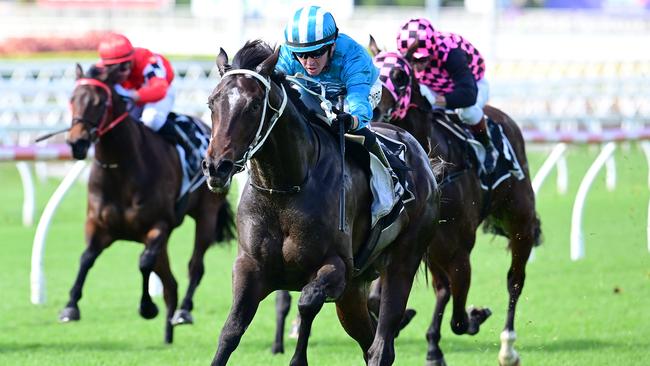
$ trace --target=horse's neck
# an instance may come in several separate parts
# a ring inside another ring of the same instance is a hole
[[[407,129],[426,150],[426,146],[435,144],[435,141],[431,141],[431,132],[432,128],[431,123],[433,123],[432,118],[431,106],[426,98],[420,94],[418,85],[416,82],[412,87],[411,104],[418,106],[409,110],[406,116],[408,126]]]
[[[95,157],[101,164],[117,164],[121,166],[136,166],[141,162],[140,157],[143,149],[148,145],[144,143],[143,131],[141,131],[141,127],[137,125],[139,122],[128,116],[125,120],[121,122],[101,136],[95,145]]]
[[[307,176],[310,168],[316,161],[318,157],[318,142],[314,132],[307,121],[302,118],[292,103],[288,101],[286,109],[278,121],[264,144],[251,160],[251,172],[255,184],[268,188],[280,189],[284,187],[300,185]],[[276,102],[272,105],[277,106],[280,102]]]

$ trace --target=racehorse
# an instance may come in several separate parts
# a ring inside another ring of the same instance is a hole
[[[85,228],[86,248],[81,256],[78,274],[70,292],[69,301],[60,314],[60,321],[67,322],[81,319],[78,302],[82,296],[82,288],[88,272],[99,255],[116,240],[129,240],[143,243],[145,248],[140,257],[139,265],[143,280],[139,314],[146,319],[157,317],[158,311],[148,292],[149,275],[153,270],[160,278],[164,287],[163,295],[167,309],[164,338],[165,343],[173,342],[173,325],[192,322],[193,295],[204,273],[203,256],[212,243],[232,239],[234,232],[234,220],[225,194],[215,195],[203,184],[188,196],[185,204],[177,204],[177,196],[180,189],[182,173],[178,154],[173,146],[140,122],[128,115],[126,102],[114,91],[115,74],[104,68],[91,67],[87,76],[78,64],[76,71],[77,81],[71,98],[72,124],[67,139],[75,159],[85,159],[90,146],[94,144],[95,154],[88,183],[88,201]],[[191,216],[196,222],[194,249],[189,264],[189,285],[180,309],[176,311],[178,298],[176,282],[170,268],[167,245],[171,231],[181,223],[185,215]]]
[[[511,263],[507,275],[507,286],[509,297],[505,327],[500,337],[502,344],[498,359],[501,365],[519,365],[520,359],[513,346],[516,336],[514,325],[516,306],[524,285],[526,265],[533,247],[541,243],[540,221],[535,210],[535,198],[529,174],[524,142],[520,129],[510,117],[498,109],[490,106],[485,106],[484,113],[502,128],[513,149],[524,174],[520,180],[512,176],[504,180],[494,189],[482,190],[477,163],[471,156],[471,148],[440,123],[446,121],[444,112],[434,112],[428,101],[420,93],[420,88],[405,58],[394,64],[389,75],[392,90],[387,90],[385,82],[381,101],[376,111],[384,119],[409,131],[428,152],[431,159],[443,159],[446,169],[441,170],[442,176],[437,177],[441,188],[441,212],[440,223],[427,252],[427,265],[433,278],[436,294],[436,303],[432,321],[427,333],[428,347],[427,366],[445,365],[444,355],[439,345],[441,337],[440,329],[444,310],[451,296],[454,300],[451,326],[453,333],[474,335],[478,333],[480,324],[491,315],[489,309],[465,309],[471,278],[470,254],[476,239],[476,230],[483,223],[486,231],[506,237],[511,254]],[[397,53],[380,52],[371,36],[370,48],[376,59],[386,60],[387,55],[393,60],[402,56]]]
[[[341,182],[339,146],[330,128],[307,120],[304,107],[284,76],[273,72],[278,56],[268,44],[258,40],[248,42],[236,53],[231,67],[222,49],[216,60],[222,79],[209,98],[208,104],[212,112],[212,137],[203,166],[209,187],[216,193],[228,188],[234,174],[249,166],[249,183],[243,191],[237,212],[238,254],[233,267],[233,299],[229,315],[222,329],[212,365],[225,365],[254,316],[261,300],[276,289],[301,291],[298,307],[301,318],[298,342],[290,365],[307,365],[307,342],[313,320],[326,301],[335,302],[340,323],[349,335],[357,341],[369,365],[390,365],[394,360],[394,336],[402,317],[415,273],[433,233],[437,215],[437,186],[426,154],[413,137],[396,126],[385,125],[375,129],[406,145],[406,161],[411,168],[406,179],[416,198],[404,205],[405,221],[395,238],[368,270],[355,277],[355,255],[369,235],[371,194],[366,169],[359,161],[359,145],[346,144],[345,176]],[[367,307],[367,287],[375,272],[379,272],[383,288],[378,324],[374,324]],[[340,183],[345,186],[345,230],[338,230]]]

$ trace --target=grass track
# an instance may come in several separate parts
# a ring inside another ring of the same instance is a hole
[[[22,196],[19,176],[11,163],[0,166],[0,237],[2,241],[0,260],[0,365],[208,365],[214,353],[217,338],[230,306],[230,273],[236,245],[211,248],[206,257],[207,272],[195,298],[195,325],[176,328],[174,346],[162,344],[163,328],[162,316],[147,322],[138,316],[140,277],[137,262],[142,245],[118,242],[101,255],[90,273],[80,305],[82,322],[64,325],[57,323],[57,314],[66,301],[83,247],[83,222],[85,215],[85,185],[75,185],[61,205],[48,234],[45,264],[47,279],[47,304],[33,307],[29,301],[29,273],[31,246],[35,228],[23,228],[20,223]],[[545,239],[528,268],[526,285],[518,309],[516,328],[519,338],[516,344],[524,365],[646,365],[650,350],[650,318],[646,311],[650,306],[650,255],[646,246],[647,169],[642,151],[634,145],[617,150],[618,186],[614,192],[607,192],[601,173],[587,199],[584,224],[587,257],[578,263],[569,260],[569,237],[571,210],[579,182],[597,153],[593,148],[571,148],[568,157],[570,171],[569,194],[560,196],[555,190],[554,176],[550,176],[540,193],[538,204]],[[473,254],[473,282],[468,303],[492,308],[494,314],[474,337],[453,335],[448,326],[449,310],[445,317],[442,346],[449,365],[477,366],[495,365],[499,344],[498,336],[504,323],[506,300],[505,279],[509,258],[503,238],[480,236]],[[338,325],[333,305],[326,305],[315,322],[308,356],[312,365],[363,365],[360,350]],[[269,354],[274,325],[274,298],[270,297],[262,303],[254,320],[231,359],[231,365],[288,365],[296,341],[287,340],[287,354],[274,357]],[[433,306],[433,293],[420,273],[409,304],[418,310],[418,315],[396,342],[396,365],[423,365],[426,349],[424,336]],[[182,292],[187,286],[186,268],[191,249],[193,224],[189,219],[172,237],[170,247],[173,269]],[[59,181],[37,182],[37,201],[40,212]],[[532,153],[530,158],[533,173],[544,158],[542,154]],[[162,298],[154,301],[163,309]],[[294,306],[289,317],[296,315]]]

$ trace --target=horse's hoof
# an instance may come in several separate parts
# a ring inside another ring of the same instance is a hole
[[[446,363],[444,357],[437,360],[426,360],[425,366],[446,366]]]
[[[402,319],[400,323],[399,328],[395,336],[396,337],[398,337],[401,330],[405,328],[411,321],[415,316],[417,312],[413,309],[406,309]]]
[[[521,366],[521,361],[518,355],[515,355],[515,357],[510,359],[506,359],[500,356],[499,357],[499,365],[502,366]]]
[[[145,319],[151,319],[155,318],[158,314],[159,311],[157,306],[152,302],[148,302],[150,303],[141,303],[139,311],[139,314]]]
[[[491,316],[492,314],[491,310],[488,308],[480,308],[470,307],[472,308],[468,309],[468,314],[472,321],[477,321],[479,325],[480,324],[481,324]]]
[[[65,323],[75,321],[79,321],[80,319],[80,312],[78,308],[72,307],[66,307],[60,312],[59,317],[59,321]]]
[[[491,311],[487,308],[478,308],[472,307],[467,310],[467,312],[469,319],[469,325],[466,334],[470,335],[474,335],[478,333],[480,329],[480,325],[492,315]]]
[[[271,349],[273,355],[280,354],[284,354],[284,349],[283,345],[279,345],[273,344],[272,349],[272,351]]]
[[[178,325],[193,324],[193,318],[190,312],[186,310],[183,309],[179,309],[175,311],[173,316],[171,320],[171,324],[174,326]]]

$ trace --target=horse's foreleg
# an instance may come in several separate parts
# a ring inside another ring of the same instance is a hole
[[[371,316],[367,302],[367,285],[356,282],[348,284],[345,291],[336,303],[337,309],[337,313],[340,323],[348,334],[357,341],[363,352],[364,359],[367,361],[367,352],[372,343],[376,328],[376,322]]]
[[[236,258],[233,270],[233,296],[232,305],[227,319],[223,327],[219,338],[217,351],[211,364],[213,366],[221,366],[226,364],[231,354],[237,347],[245,331],[251,322],[256,312],[260,302],[268,295],[269,291],[264,274],[260,273],[256,264],[250,257],[243,255]]]
[[[166,243],[169,235],[169,231],[166,224],[159,223],[149,230],[144,241],[145,249],[140,255],[139,266],[143,278],[142,285],[142,292],[139,311],[140,315],[146,319],[152,319],[156,317],[158,313],[158,308],[153,302],[148,291],[150,274],[154,269],[158,256],[162,248]]]
[[[193,324],[193,318],[191,312],[193,309],[193,297],[196,290],[200,283],[205,271],[204,262],[204,257],[206,252],[210,245],[210,239],[207,235],[216,229],[207,227],[197,220],[196,226],[194,247],[191,258],[188,265],[189,281],[187,290],[180,307],[175,313],[172,319],[172,325]]]
[[[300,366],[307,365],[307,349],[308,339],[313,321],[327,299],[331,299],[335,300],[339,298],[345,289],[345,265],[343,261],[340,257],[330,257],[326,259],[325,263],[317,272],[316,277],[301,290],[301,295],[298,302],[298,308],[300,315],[300,320],[299,335],[295,352],[290,363],[291,366]]]
[[[166,245],[158,255],[154,271],[160,278],[163,285],[163,294],[167,309],[167,312],[165,320],[165,325],[164,342],[170,345],[173,341],[173,336],[172,317],[176,309],[178,301],[178,286],[170,268],[169,260]]]
[[[291,296],[288,291],[277,291],[276,296],[276,303],[275,307],[276,311],[276,329],[275,338],[274,342],[272,346],[272,354],[284,353],[284,336],[285,324],[286,318],[290,308],[291,302]]]
[[[453,305],[452,317],[450,321],[451,328],[454,333],[458,335],[467,334],[477,334],[479,325],[475,324],[471,324],[470,318],[467,313],[466,306],[467,297],[471,281],[471,268],[469,252],[463,251],[459,251],[448,266],[448,273],[450,277]]]
[[[529,236],[513,235],[510,241],[510,247],[512,255],[511,264],[507,276],[507,283],[509,298],[505,327],[500,336],[501,346],[498,359],[501,366],[512,366],[520,364],[520,359],[518,354],[514,348],[514,344],[516,337],[514,326],[516,307],[519,298],[522,292],[525,280],[525,272],[526,266],[533,244],[533,239]]]
[[[440,348],[439,343],[441,339],[441,327],[445,308],[450,298],[450,283],[446,273],[434,264],[430,264],[430,270],[435,287],[436,303],[431,322],[426,335],[428,346],[426,361],[426,366],[442,366],[446,365],[443,352]]]
[[[80,312],[78,306],[78,302],[82,297],[82,290],[89,271],[97,258],[114,240],[107,235],[100,235],[94,232],[91,233],[87,232],[89,238],[87,247],[81,255],[79,269],[74,283],[69,293],[69,300],[66,305],[59,315],[60,322],[67,322],[80,320]]]
[[[395,357],[394,344],[394,340],[402,320],[415,273],[421,256],[416,256],[408,257],[408,254],[394,256],[391,263],[381,278],[381,303],[377,328],[373,342],[368,352],[368,365],[373,366],[384,366],[392,364]],[[400,247],[400,243],[394,243],[396,249]]]

